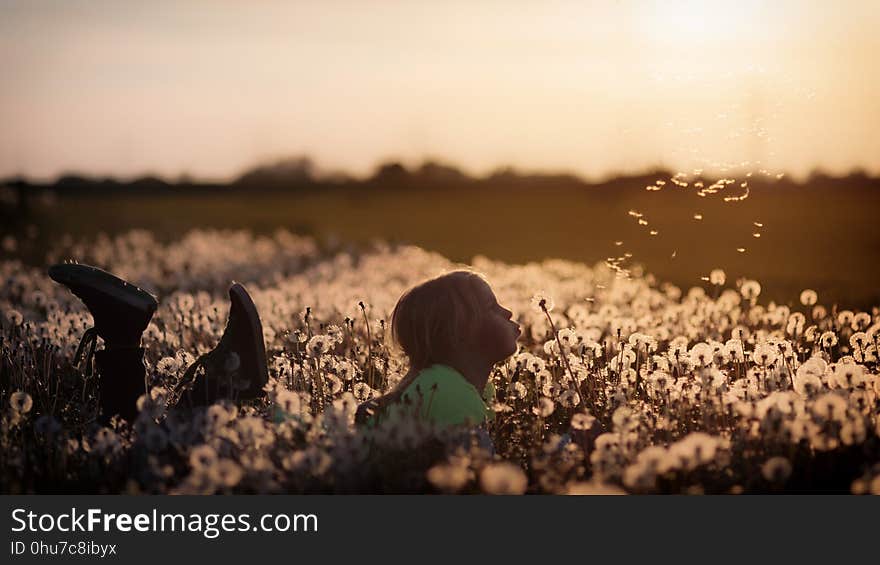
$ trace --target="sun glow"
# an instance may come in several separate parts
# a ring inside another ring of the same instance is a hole
[[[769,30],[770,12],[773,8],[772,3],[745,2],[733,2],[718,0],[680,0],[666,1],[656,0],[639,9],[639,19],[645,34],[659,43],[671,46],[710,48],[719,44],[739,45],[765,38]]]

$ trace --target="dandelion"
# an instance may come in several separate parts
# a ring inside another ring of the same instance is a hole
[[[357,376],[358,372],[356,365],[348,361],[344,360],[336,363],[335,368],[338,376],[346,382],[350,382]]]
[[[842,327],[849,327],[854,319],[855,315],[852,311],[848,310],[844,310],[838,313],[838,324]]]
[[[780,484],[788,480],[792,472],[792,466],[788,459],[776,456],[769,459],[761,466],[761,473],[765,480],[771,483]]]
[[[528,389],[520,382],[514,382],[516,383],[511,383],[507,390],[508,395],[510,395],[514,399],[524,399],[528,394]]]
[[[98,430],[95,434],[92,447],[98,454],[108,454],[116,452],[121,447],[121,443],[117,434],[109,428],[103,427]]]
[[[363,382],[359,382],[354,385],[353,389],[353,393],[355,397],[359,402],[363,402],[369,399],[373,396],[374,392],[370,386]]]
[[[534,294],[531,300],[531,304],[535,310],[540,313],[544,313],[551,312],[555,305],[553,299],[543,292]]]
[[[275,401],[278,408],[288,415],[299,415],[302,410],[302,403],[300,395],[294,391],[284,389],[279,391]]]
[[[753,353],[753,358],[754,362],[763,367],[767,367],[776,362],[778,356],[776,348],[770,344],[765,343],[758,346]]]
[[[545,396],[541,396],[538,400],[536,405],[532,409],[533,414],[541,418],[547,418],[555,411],[555,405],[553,401]]]
[[[847,406],[847,402],[842,397],[832,392],[824,394],[816,399],[812,406],[812,411],[816,416],[830,420],[844,420]]]
[[[860,312],[854,315],[851,323],[851,327],[854,331],[858,332],[865,329],[870,325],[871,321],[871,317],[868,313],[864,312]]]
[[[215,429],[222,427],[232,420],[233,416],[227,408],[220,404],[213,404],[206,409],[205,416],[206,422],[210,428]]]
[[[705,343],[701,342],[693,346],[689,352],[689,356],[693,364],[698,367],[705,367],[711,364],[714,359],[714,351],[712,347]]]
[[[168,357],[166,356],[159,360],[156,366],[156,369],[159,373],[168,375],[175,374],[179,371],[180,367],[179,360],[175,357]]]
[[[431,467],[427,472],[427,478],[430,483],[439,490],[449,493],[454,493],[459,491],[470,481],[470,472],[467,467],[451,464],[442,464]]]
[[[864,383],[864,371],[861,365],[852,363],[846,364],[842,363],[838,363],[833,372],[833,378],[838,387],[849,389],[855,388]]]
[[[761,285],[757,281],[751,280],[744,280],[740,288],[740,291],[743,297],[748,300],[753,301],[760,295],[761,291]]]
[[[19,414],[24,414],[29,413],[33,405],[32,397],[27,392],[21,391],[16,391],[10,395],[9,402],[11,409]]]
[[[796,392],[802,396],[811,397],[818,393],[822,387],[822,382],[820,378],[814,374],[807,372],[801,372],[799,369],[794,381],[794,388]]]
[[[240,482],[244,475],[242,468],[234,461],[225,458],[217,461],[207,469],[208,474],[215,482],[224,487],[231,488],[235,486]]]
[[[480,484],[483,491],[488,494],[499,495],[504,495],[523,494],[526,490],[528,481],[526,476],[520,467],[508,462],[501,462],[499,463],[492,463],[483,468],[480,474]]]
[[[721,269],[713,269],[709,275],[709,281],[712,285],[719,286],[723,286],[726,281],[726,273]]]
[[[318,357],[327,353],[330,349],[333,341],[325,335],[316,335],[309,339],[306,346],[307,351],[314,357]]]
[[[563,392],[558,396],[558,401],[561,406],[565,408],[573,408],[579,404],[581,400],[578,392],[572,389],[568,389]]]
[[[214,448],[206,444],[202,444],[193,448],[190,452],[189,459],[190,465],[193,469],[205,471],[212,467],[218,462],[219,458]]]
[[[571,425],[572,429],[582,431],[591,429],[597,419],[588,413],[575,413],[571,419]]]
[[[699,465],[707,463],[713,460],[717,452],[719,445],[718,439],[703,432],[692,432],[676,443],[671,446],[670,451],[677,452],[678,457],[687,460],[694,465]]]
[[[828,331],[821,333],[820,342],[821,346],[825,349],[829,349],[837,345],[838,341],[837,335],[834,332]]]
[[[625,406],[621,406],[615,410],[612,416],[612,422],[617,430],[625,431],[630,430],[638,426],[638,417],[633,410]]]
[[[21,313],[17,310],[13,309],[9,309],[6,313],[6,318],[9,323],[13,326],[20,326],[23,322],[23,317]]]

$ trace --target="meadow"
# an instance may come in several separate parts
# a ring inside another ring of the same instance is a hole
[[[161,242],[170,243],[194,228],[247,230],[264,236],[280,229],[314,237],[321,244],[367,245],[374,240],[413,244],[466,264],[479,255],[513,264],[556,258],[591,264],[611,258],[624,267],[640,265],[659,279],[685,288],[702,284],[712,269],[724,268],[731,280],[744,278],[761,280],[763,299],[795,307],[799,291],[808,286],[818,291],[827,305],[865,309],[880,303],[880,180],[856,174],[839,178],[817,174],[800,183],[760,170],[732,173],[720,187],[719,179],[688,175],[689,186],[680,186],[682,175],[659,171],[592,182],[565,175],[526,175],[508,171],[473,179],[451,168],[428,164],[412,171],[388,164],[367,180],[332,182],[311,177],[290,165],[255,170],[226,185],[164,184],[152,178],[122,184],[94,179],[62,179],[52,185],[27,187],[21,194],[33,194],[24,212],[3,206],[17,195],[0,187],[0,235],[13,239],[14,255],[33,265],[44,265],[46,250],[63,237],[115,236],[136,228],[151,231]]]
[[[737,278],[717,268],[693,284],[679,286],[620,261],[583,262],[559,259],[514,263],[478,255],[468,263],[485,275],[524,330],[517,353],[493,372],[496,417],[484,434],[447,433],[425,425],[364,430],[353,425],[356,405],[390,388],[406,371],[405,359],[387,337],[388,316],[400,294],[412,284],[457,266],[443,255],[410,245],[380,242],[351,246],[278,230],[270,231],[197,229],[172,236],[148,230],[124,231],[116,235],[68,235],[49,244],[43,264],[21,261],[9,247],[0,268],[5,283],[0,291],[0,412],[0,480],[3,492],[188,493],[344,493],[433,492],[521,494],[853,492],[880,494],[880,380],[877,355],[880,310],[834,307],[806,279],[784,302],[768,301],[760,280]],[[96,381],[73,355],[91,318],[79,301],[47,277],[44,264],[70,257],[103,267],[157,294],[161,304],[145,335],[148,380],[135,423],[96,424]],[[271,368],[265,398],[251,402],[222,401],[204,409],[179,403],[177,386],[187,365],[217,342],[229,311],[225,292],[231,278],[247,285],[261,313]],[[481,225],[458,226],[439,219],[451,239],[477,235]],[[529,229],[531,217],[508,223],[511,230]],[[82,223],[88,217],[83,210],[62,209]],[[554,256],[553,244],[542,244],[544,255]],[[412,220],[400,215],[400,230]],[[555,217],[568,229],[572,219]]]

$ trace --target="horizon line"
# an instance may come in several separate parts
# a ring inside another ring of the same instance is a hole
[[[375,178],[387,167],[400,166],[408,173],[414,173],[430,165],[451,169],[472,180],[487,180],[502,173],[510,173],[520,177],[571,177],[587,184],[603,184],[616,179],[649,176],[653,174],[681,174],[711,178],[720,178],[730,175],[735,176],[767,170],[755,162],[756,167],[747,167],[750,163],[744,162],[734,166],[722,166],[711,168],[695,168],[685,171],[662,163],[629,170],[615,170],[599,175],[587,175],[568,168],[525,168],[510,164],[503,164],[492,167],[482,174],[458,165],[449,160],[427,155],[420,160],[391,157],[379,159],[368,174],[357,175],[343,169],[323,167],[307,154],[293,154],[289,156],[264,160],[244,168],[238,173],[222,177],[199,176],[183,171],[174,176],[147,170],[139,173],[123,175],[92,173],[72,168],[60,171],[53,176],[31,176],[21,173],[16,173],[0,178],[0,185],[8,185],[18,182],[36,185],[55,185],[65,178],[76,177],[90,181],[112,181],[122,184],[129,184],[146,179],[154,179],[170,185],[178,184],[231,185],[238,183],[246,176],[263,170],[268,172],[287,166],[298,164],[312,182],[367,182]],[[844,178],[855,176],[863,176],[873,180],[880,179],[880,170],[874,171],[862,166],[853,167],[844,172],[836,172],[816,165],[806,173],[798,175],[784,170],[773,170],[773,176],[781,174],[783,178],[803,183],[815,177]]]

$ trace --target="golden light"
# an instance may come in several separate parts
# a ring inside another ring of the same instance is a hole
[[[696,49],[710,47],[722,43],[735,43],[745,47],[751,41],[765,38],[769,29],[769,23],[774,17],[772,3],[761,3],[752,1],[736,2],[721,0],[652,0],[641,5],[638,9],[640,23],[645,34],[659,43],[673,46],[692,47]]]

